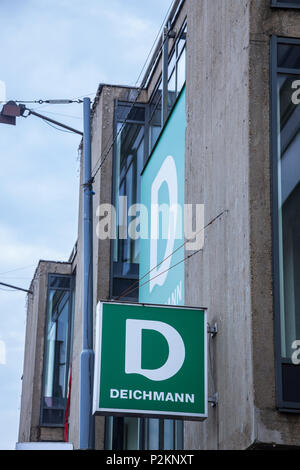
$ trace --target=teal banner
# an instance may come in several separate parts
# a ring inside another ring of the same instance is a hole
[[[142,175],[141,188],[141,202],[147,209],[141,216],[141,227],[147,227],[148,237],[141,238],[140,263],[140,278],[139,303],[146,303],[176,305],[184,305],[184,210],[185,158],[185,140],[186,124],[185,87],[180,95]]]

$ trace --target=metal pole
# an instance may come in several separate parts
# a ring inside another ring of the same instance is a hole
[[[83,348],[81,354],[80,395],[80,449],[94,449],[94,418],[92,414],[93,381],[94,365],[93,336],[93,259],[92,204],[91,169],[91,104],[89,98],[84,98],[84,125],[83,148],[83,171],[84,175],[83,212],[83,322],[82,326],[83,330]]]
[[[40,118],[44,120],[59,126],[65,129],[78,134],[81,135],[83,135],[84,134],[80,131],[71,127],[61,123],[48,117],[34,111],[27,108],[24,109],[30,113],[27,115],[31,115],[30,114]]]
[[[0,283],[1,286],[9,287],[9,288],[25,292],[31,294],[33,294],[33,291],[22,288],[5,283],[1,282]]]

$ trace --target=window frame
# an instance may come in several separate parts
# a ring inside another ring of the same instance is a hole
[[[274,8],[278,8],[295,9],[300,9],[300,4],[295,4],[292,0],[288,3],[283,3],[279,0],[271,0],[271,7]]]
[[[118,124],[135,124],[144,126],[144,163],[149,151],[148,145],[149,141],[149,129],[148,125],[149,117],[149,105],[146,103],[140,103],[138,102],[134,103],[134,108],[139,107],[145,109],[145,120],[143,121],[128,119],[126,117],[122,121],[118,116],[118,106],[127,106],[132,107],[133,103],[129,101],[116,99],[114,102],[114,108],[113,131],[114,137],[113,137],[115,144],[113,147],[113,152],[112,175],[113,175],[112,182],[111,202],[114,206],[115,201],[116,185],[115,176],[116,172],[117,150],[117,138],[119,130],[118,129]],[[139,273],[136,274],[131,271],[130,275],[123,274],[120,276],[116,276],[114,266],[114,245],[117,241],[117,237],[115,240],[110,240],[110,269],[109,284],[110,298],[113,299],[119,297],[113,295],[114,289],[114,279],[120,279],[138,281],[139,277]],[[135,301],[136,296],[138,300],[138,289],[136,289],[136,295],[134,297],[123,297],[123,301]],[[122,263],[118,263],[120,266]]]
[[[42,384],[41,392],[40,415],[39,424],[40,422],[40,427],[51,428],[65,428],[65,415],[66,407],[64,413],[64,418],[63,423],[60,424],[48,423],[43,420],[43,410],[45,409],[43,405],[45,383],[46,377],[45,363],[47,343],[46,341],[47,327],[47,323],[49,315],[49,304],[48,299],[50,290],[69,291],[68,323],[68,340],[67,363],[67,370],[69,371],[71,362],[72,350],[73,323],[74,301],[74,294],[75,278],[74,274],[68,274],[48,273],[47,287],[46,306],[46,311],[44,331],[43,361]],[[57,277],[70,278],[70,288],[60,287],[51,287],[50,283],[53,276]],[[69,385],[66,382],[66,392]]]
[[[283,395],[283,364],[292,365],[291,359],[282,358],[281,347],[281,309],[280,305],[281,301],[280,292],[280,258],[279,251],[280,245],[279,234],[278,199],[278,156],[278,107],[277,82],[279,74],[292,75],[300,75],[300,69],[284,68],[278,66],[278,45],[283,44],[296,45],[300,45],[300,38],[295,38],[279,37],[272,34],[270,44],[270,139],[271,161],[271,205],[272,227],[272,251],[273,273],[273,297],[274,313],[275,367],[276,395],[277,408],[283,412],[300,413],[300,402],[293,402],[284,400]],[[300,365],[294,367],[299,367],[300,372]]]
[[[148,143],[149,151],[147,157],[148,160],[166,124],[166,123],[163,123],[163,91],[164,87],[163,82],[163,75],[161,72],[148,102],[149,108],[149,118],[147,122],[148,136],[149,134]],[[167,121],[173,110],[182,91],[186,85],[186,79],[180,89],[178,91],[178,65],[184,53],[186,54],[187,48],[187,20],[185,19],[174,42],[172,49],[169,51],[168,62],[168,75],[167,73],[168,90],[169,94],[169,84],[173,73],[175,77],[175,97],[174,102],[170,108],[168,108],[168,116],[166,120]],[[161,122],[160,131],[153,145],[150,141],[151,135],[150,128],[152,119],[159,106],[161,106]],[[153,106],[153,104],[156,94],[159,89],[161,86],[161,96]],[[179,44],[182,39],[186,42],[184,44],[179,51]],[[173,60],[173,65],[170,71],[170,65]]]

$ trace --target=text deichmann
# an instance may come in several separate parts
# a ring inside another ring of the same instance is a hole
[[[181,393],[161,392],[152,391],[130,390],[124,390],[110,389],[110,398],[115,399],[120,398],[126,400],[132,400],[155,401],[167,402],[169,401],[173,402],[190,403],[195,403],[195,398],[194,394]]]

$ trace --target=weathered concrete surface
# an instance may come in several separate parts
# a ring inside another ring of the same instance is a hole
[[[21,404],[19,434],[19,442],[35,442],[44,439],[45,427],[41,433],[40,422],[40,416],[42,389],[43,365],[44,356],[46,312],[47,308],[47,296],[48,274],[71,274],[71,264],[65,263],[46,261],[40,261],[31,285],[34,294],[28,296],[28,303],[25,344]],[[61,429],[52,428],[51,433],[46,440],[60,441],[64,438]]]
[[[187,81],[187,122],[185,203],[205,203],[205,225],[224,211],[228,211],[205,231],[205,248],[186,263],[185,301],[187,305],[208,307],[208,321],[212,323],[217,320],[219,332],[216,338],[211,340],[211,363],[209,363],[209,392],[219,392],[219,405],[210,410],[207,422],[196,424],[185,423],[185,448],[190,449],[240,449],[248,447],[254,439],[253,380],[252,364],[250,277],[249,252],[249,198],[248,189],[249,165],[248,161],[249,149],[249,96],[249,2],[245,0],[202,0],[188,0]]]

